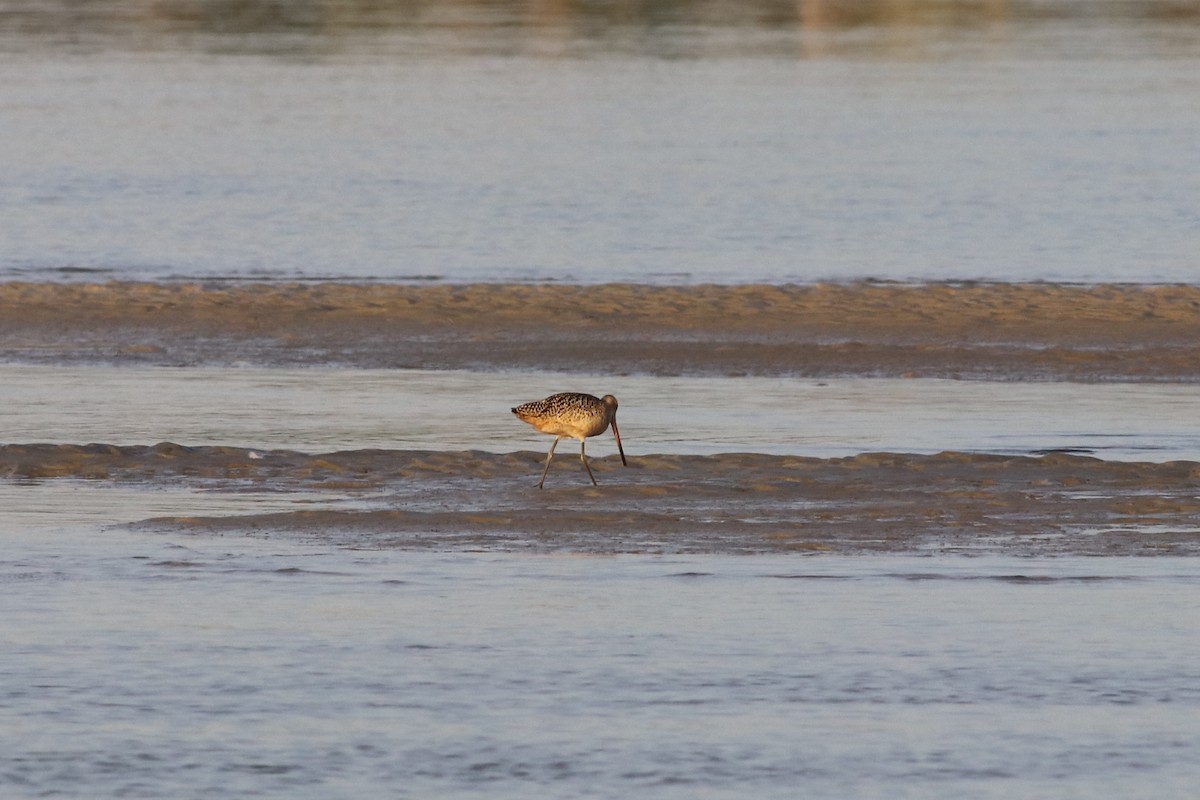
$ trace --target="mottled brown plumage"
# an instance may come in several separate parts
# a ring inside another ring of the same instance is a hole
[[[601,434],[611,426],[616,440],[623,464],[627,466],[615,418],[618,405],[616,397],[609,395],[599,398],[589,394],[568,392],[552,395],[542,400],[525,403],[512,409],[513,413],[539,431],[556,437],[549,451],[547,460],[537,488],[543,488],[545,478],[559,440],[563,438],[575,438],[581,442],[581,459],[594,485],[598,485],[585,456],[585,438]]]

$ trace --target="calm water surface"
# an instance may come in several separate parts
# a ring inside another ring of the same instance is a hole
[[[79,481],[20,482],[0,479],[0,642],[0,794],[6,797],[621,797],[942,797],[1186,796],[1199,779],[1200,717],[1200,562],[1191,559],[726,557],[599,557],[349,550],[247,535],[195,536],[130,531],[113,525],[159,515],[267,512],[356,501],[318,495],[208,492]],[[508,415],[509,404],[559,388],[568,375],[327,370],[10,367],[0,368],[0,422],[10,440],[214,443],[323,449],[366,446],[520,448],[545,445]],[[1113,448],[1105,455],[1161,459],[1192,456],[1195,387],[886,381],[619,378],[629,448],[674,452],[745,449],[838,454],[863,448],[1027,447],[1056,442]]]
[[[831,278],[1194,281],[1200,242],[1200,16],[1184,3],[1135,2],[600,3],[237,3],[31,2],[0,8],[0,279],[348,278],[381,280],[808,281]],[[258,538],[146,535],[111,525],[161,514],[248,513],[342,500],[0,480],[0,795],[6,797],[730,797],[1188,797],[1200,782],[1200,565],[1179,559],[581,557],[351,551]],[[1195,387],[894,381],[702,380],[545,374],[322,370],[158,370],[0,366],[0,438],[7,441],[219,444],[321,450],[361,447],[515,450],[545,447],[507,408],[564,388],[618,394],[630,453],[752,451],[836,456],[869,450],[1029,452],[1050,447],[1084,448],[1108,458],[1200,459]]]
[[[752,452],[828,457],[878,451],[931,453],[946,450],[1022,453],[1068,448],[1112,459],[1157,461],[1200,460],[1200,435],[1195,425],[1200,389],[1193,385],[1017,383],[914,379],[675,378],[551,373],[333,369],[104,367],[0,365],[0,441],[74,443],[227,445],[321,452],[360,448],[509,451],[548,448],[548,439],[515,419],[508,410],[516,404],[566,390],[616,394],[621,401],[620,427],[629,454]],[[595,456],[616,452],[612,437],[600,437],[588,446]]]
[[[39,0],[0,12],[0,273],[0,278],[185,278],[208,277],[689,282],[802,281],[858,278],[1193,282],[1200,240],[1196,199],[1200,194],[1200,13],[1185,3],[1052,0],[1048,2],[630,3],[534,6],[524,3],[368,4],[344,0],[302,4],[173,2],[68,4]]]
[[[6,587],[0,693],[0,784],[6,796],[173,797],[242,796],[539,797],[945,797],[1187,796],[1200,778],[1200,636],[1200,568],[1194,560],[865,558],[598,558],[338,551],[244,538],[151,537],[61,523],[0,528],[0,582]]]

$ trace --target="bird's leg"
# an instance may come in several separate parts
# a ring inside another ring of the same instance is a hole
[[[581,438],[581,459],[591,479],[594,486],[598,485],[587,461],[584,450],[585,446],[585,440]]]
[[[543,486],[546,475],[556,447],[560,439],[556,437],[549,450],[545,466],[540,480],[538,486],[539,489],[544,488]]]

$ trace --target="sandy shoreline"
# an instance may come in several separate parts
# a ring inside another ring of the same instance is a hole
[[[557,459],[543,491],[534,488],[544,454],[367,450],[318,454],[162,444],[151,446],[16,444],[0,446],[0,479],[19,481],[88,480],[113,484],[272,493],[300,492],[327,495],[335,507],[314,506],[307,500],[296,512],[151,519],[139,527],[180,533],[282,535],[339,547],[594,553],[815,553],[994,552],[1018,555],[1192,555],[1200,553],[1200,462],[1141,463],[1112,462],[1060,453],[1036,457],[947,452],[935,455],[876,453],[831,459],[743,454],[708,456],[650,455],[633,458],[626,470],[615,456],[592,460],[599,487],[589,485],[576,459]]]
[[[500,284],[453,285],[269,284],[73,284],[0,282],[0,358],[13,362],[88,362],[184,365],[247,363],[266,365],[327,364],[379,368],[545,369],[607,373],[835,376],[895,376],[1092,381],[1200,381],[1200,286],[1001,284],[850,284],[657,287],[623,284],[592,286]]]

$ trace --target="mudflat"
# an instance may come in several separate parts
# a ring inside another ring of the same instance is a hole
[[[186,283],[38,283],[0,282],[0,357],[11,361],[137,363],[180,365],[239,363],[278,365],[322,363],[357,367],[582,370],[617,374],[698,375],[895,376],[1088,381],[1200,381],[1200,286],[1085,285],[964,283],[915,285],[867,282],[850,284],[685,286],[516,284]]]
[[[1200,462],[1143,463],[1115,462],[1063,453],[1020,456],[951,452],[929,455],[874,453],[830,459],[738,453],[711,456],[647,455],[631,458],[626,469],[615,456],[592,460],[599,486],[592,486],[576,458],[555,459],[544,490],[535,488],[545,454],[526,451],[512,453],[364,450],[315,454],[162,443],[150,446],[28,444],[0,446],[0,476],[19,481],[88,480],[153,488],[168,485],[242,492],[306,493],[297,511],[203,517],[164,517],[137,523],[140,527],[179,533],[281,535],[341,547],[596,553],[1003,553],[1021,555],[1192,555],[1200,553]],[[327,505],[313,502],[313,493],[330,498]]]
[[[211,283],[0,283],[0,359],[31,363],[326,365],[383,368],[538,369],[615,374],[948,377],[1013,380],[1194,382],[1200,380],[1200,286],[864,283],[796,286],[471,285]],[[555,459],[544,491],[536,488],[544,452],[369,450],[323,453],[249,449],[232,446],[29,444],[0,445],[0,478],[20,482],[74,481],[325,498],[283,513],[158,518],[138,524],[171,531],[287,535],[341,546],[625,553],[886,552],[1003,552],[1012,554],[1173,555],[1200,553],[1200,464],[1187,461],[1156,463],[1112,462],[1057,451],[1040,455],[871,453],[828,459],[746,453],[637,455],[626,470],[615,456],[591,460],[600,486],[592,486],[575,457]]]

